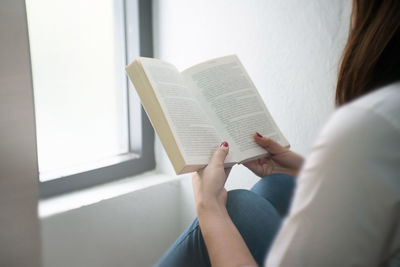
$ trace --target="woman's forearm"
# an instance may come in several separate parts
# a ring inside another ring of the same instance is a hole
[[[209,203],[198,203],[197,208],[198,218],[201,231],[206,244],[212,266],[257,266],[257,265],[242,237],[230,218],[225,206],[222,206],[215,202]]]

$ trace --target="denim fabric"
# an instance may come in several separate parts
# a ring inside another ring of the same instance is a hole
[[[295,188],[295,181],[294,177],[286,174],[273,174],[265,177],[256,183],[251,189],[251,191],[261,196],[262,196],[272,204],[281,216],[282,218],[286,216],[289,210],[293,193]]]
[[[230,217],[242,236],[252,254],[259,266],[262,266],[265,257],[280,227],[282,220],[288,211],[295,186],[295,180],[293,176],[282,174],[273,174],[265,177],[256,183],[250,191],[241,189],[228,192],[227,209]],[[155,266],[164,267],[170,266],[178,267],[191,266],[195,267],[206,266],[211,266],[207,251],[198,222],[197,217],[193,222],[170,247]]]

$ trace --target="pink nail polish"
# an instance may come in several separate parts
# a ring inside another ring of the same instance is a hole
[[[227,142],[225,141],[223,141],[220,145],[220,147],[228,147],[229,146]]]
[[[261,138],[263,137],[260,133],[256,132],[256,135]]]

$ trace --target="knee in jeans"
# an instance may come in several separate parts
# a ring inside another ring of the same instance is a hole
[[[267,213],[272,214],[275,218],[276,211],[272,204],[268,201],[251,191],[242,189],[236,189],[228,192],[228,197],[226,206],[229,214],[231,218],[234,222],[245,221],[250,221],[259,217],[260,217],[260,213],[258,211],[262,210],[264,214]]]
[[[254,193],[248,190],[242,189],[237,189],[229,191],[228,190],[227,207],[228,211],[229,209],[237,206],[238,205],[246,205],[246,203],[250,201],[254,201],[254,199],[256,196]]]
[[[253,193],[251,191],[243,189],[237,189],[229,191],[228,190],[227,208],[235,204],[237,204],[244,203],[242,202],[252,198]]]
[[[251,191],[242,189],[228,192],[227,209],[232,220],[242,236],[252,254],[258,263],[261,266],[266,252],[269,248],[281,224],[281,217],[273,205],[266,199]]]

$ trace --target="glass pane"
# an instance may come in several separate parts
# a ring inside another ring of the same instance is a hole
[[[41,174],[95,162],[120,154],[128,152],[128,140],[126,87],[124,72],[123,19],[121,2],[112,0],[26,0],[31,54],[36,115],[39,169]]]

